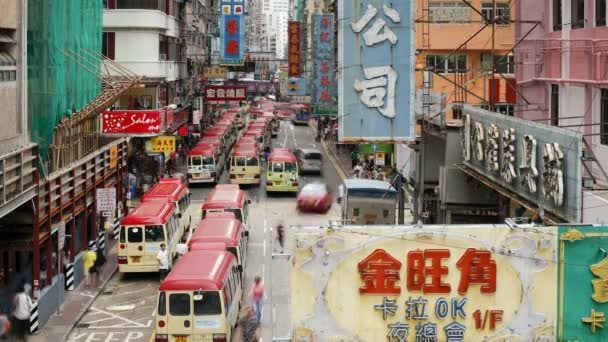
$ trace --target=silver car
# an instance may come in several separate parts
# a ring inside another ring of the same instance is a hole
[[[322,174],[322,154],[319,150],[311,148],[303,148],[297,150],[295,155],[297,159],[298,163],[298,167],[301,172],[306,173],[315,173]]]

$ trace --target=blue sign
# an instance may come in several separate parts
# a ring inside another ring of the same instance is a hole
[[[244,65],[244,37],[243,37],[245,28],[244,21],[244,16],[239,14],[222,14],[220,20],[220,65],[226,66],[235,65]]]
[[[414,91],[415,74],[414,41],[413,13],[414,9],[413,1],[362,0],[358,2],[339,0],[338,61],[340,74],[338,86],[339,141],[351,142],[364,140],[378,142],[413,141],[415,137]]]
[[[372,147],[372,149],[374,153],[377,152],[377,144],[373,144]]]
[[[303,96],[308,94],[307,83],[307,79],[302,77],[300,78],[290,78],[286,79],[286,95],[291,96]]]
[[[334,19],[332,14],[316,14],[312,16],[313,29],[312,32],[312,56],[313,70],[311,82],[312,94],[312,103],[319,105],[332,105],[335,94],[334,65],[333,51],[334,49]]]

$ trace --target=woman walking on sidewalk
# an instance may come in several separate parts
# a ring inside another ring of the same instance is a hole
[[[265,293],[263,285],[261,283],[261,277],[256,276],[253,283],[251,288],[250,295],[252,298],[254,303],[254,307],[256,315],[256,319],[261,323],[262,309],[262,301]]]

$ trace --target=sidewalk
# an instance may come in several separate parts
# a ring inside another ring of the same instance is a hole
[[[66,292],[66,298],[62,305],[62,314],[56,312],[45,325],[40,328],[39,334],[28,336],[28,342],[40,342],[51,341],[56,342],[63,341],[67,341],[69,335],[74,327],[99,295],[104,287],[110,280],[118,268],[116,250],[117,244],[115,240],[108,240],[107,243],[108,252],[106,264],[104,265],[100,274],[99,273],[98,289],[87,291],[84,286],[84,279],[74,291]]]
[[[339,168],[338,172],[343,179],[349,178],[352,170],[351,165],[351,159],[350,152],[345,149],[340,151],[334,141],[325,141],[321,139],[320,143],[325,151],[330,157],[334,163],[336,167],[340,167]],[[316,127],[317,127],[316,120],[309,120],[309,126],[314,130],[316,135],[317,130]]]

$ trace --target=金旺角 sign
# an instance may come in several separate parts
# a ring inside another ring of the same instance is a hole
[[[164,113],[160,111],[110,111],[102,113],[102,118],[101,129],[104,134],[116,134],[151,135],[159,133],[164,129],[163,117]]]
[[[174,152],[176,149],[176,136],[161,136],[157,137],[151,138],[151,142],[150,146],[151,152]]]
[[[290,21],[288,25],[288,77],[300,77],[301,55],[301,39],[300,22],[294,21]]]
[[[415,74],[414,41],[414,27],[411,18],[415,17],[414,10],[415,1],[402,1],[398,2],[362,0],[356,3],[340,0],[338,4],[339,9],[338,52],[338,68],[341,77],[338,78],[339,140],[345,142],[357,142],[362,140],[384,142],[407,142],[415,139],[414,89]]]
[[[312,40],[313,45],[312,54],[313,73],[311,82],[312,86],[312,102],[315,104],[329,106],[333,104],[334,90],[334,69],[333,65],[334,33],[334,26],[333,15],[329,14],[316,14],[312,16],[313,25]]]
[[[245,101],[247,98],[247,94],[246,87],[240,86],[206,86],[205,89],[205,100],[213,104],[217,104],[224,103],[232,101]]]
[[[96,188],[96,194],[97,212],[114,211],[116,210],[116,188]]]
[[[203,73],[204,77],[211,79],[226,79],[228,71],[227,68],[221,67],[205,67]]]
[[[294,267],[291,278],[293,303],[314,303],[314,305],[294,305],[292,315],[298,340],[310,333],[320,340],[327,341],[335,339],[367,341],[439,341],[462,342],[488,340],[549,341],[554,339],[557,313],[557,227],[512,230],[509,226],[488,226],[426,227],[422,230],[414,226],[382,226],[372,227],[354,226],[334,227],[330,232],[322,228],[294,233]]]

